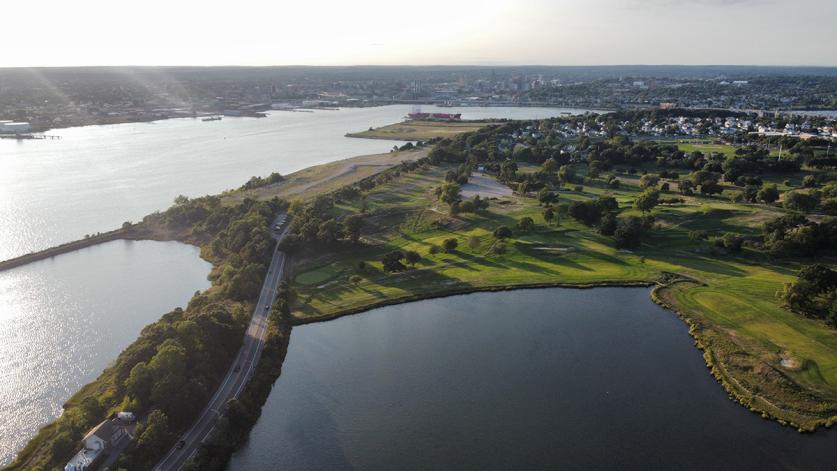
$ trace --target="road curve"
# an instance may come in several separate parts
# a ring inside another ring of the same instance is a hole
[[[173,447],[154,469],[156,471],[177,471],[196,454],[203,442],[214,429],[216,420],[223,412],[228,400],[238,398],[257,365],[267,333],[268,315],[277,295],[277,290],[285,271],[286,255],[277,249],[273,251],[268,273],[263,284],[251,321],[246,331],[242,347],[220,385],[197,420],[189,430],[177,440],[184,443],[181,448]],[[280,242],[287,232],[287,224],[280,234],[272,232],[273,238]],[[276,224],[277,219],[271,227]]]

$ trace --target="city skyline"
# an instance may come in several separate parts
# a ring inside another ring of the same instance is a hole
[[[0,67],[146,65],[241,65],[245,66],[286,65],[555,65],[686,64],[701,65],[784,65],[837,66],[837,59],[828,47],[833,29],[829,20],[837,15],[837,4],[816,0],[803,0],[795,3],[764,0],[595,0],[589,2],[530,0],[524,3],[495,0],[486,2],[426,0],[423,4],[393,10],[390,3],[377,0],[363,0],[349,4],[320,1],[277,5],[256,0],[240,0],[233,11],[220,3],[186,1],[175,4],[154,0],[118,9],[100,0],[84,0],[70,4],[48,0],[44,5],[45,15],[33,15],[22,3],[4,6],[7,18],[16,18],[5,27],[5,48]]]

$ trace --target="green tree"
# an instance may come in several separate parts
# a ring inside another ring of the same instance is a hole
[[[408,251],[406,252],[405,253],[405,259],[408,264],[414,267],[421,259],[421,257],[419,253],[415,251]]]
[[[505,239],[510,238],[513,234],[512,230],[507,226],[503,225],[495,229],[494,234],[495,238],[500,239]]]
[[[477,236],[473,235],[469,237],[468,242],[468,246],[471,250],[475,250],[479,248],[481,244],[481,238]]]
[[[570,165],[564,165],[559,168],[558,175],[559,180],[563,183],[571,183],[575,181],[575,172]]]
[[[359,214],[354,214],[347,217],[343,222],[344,228],[345,233],[352,243],[357,243],[360,237],[361,232],[363,225],[363,216]]]
[[[557,201],[557,195],[553,192],[546,188],[542,188],[538,193],[537,197],[538,197],[539,204],[549,205]]]
[[[659,204],[660,192],[653,188],[648,188],[639,195],[636,200],[634,204],[635,207],[644,213],[646,213],[650,211]]]
[[[645,174],[640,179],[640,187],[644,189],[654,187],[658,184],[659,180],[659,176],[651,174]]]
[[[443,241],[442,246],[445,251],[449,253],[455,251],[458,246],[458,242],[456,238],[448,238]]]
[[[533,229],[535,225],[532,218],[527,216],[522,218],[518,221],[517,227],[521,230],[527,232]]]
[[[819,199],[816,194],[799,191],[790,191],[785,194],[784,201],[784,207],[791,210],[803,212],[809,212],[815,209],[819,203]]]
[[[318,240],[326,244],[333,244],[337,241],[341,234],[339,224],[333,219],[328,219],[320,224],[318,228],[317,237]]]
[[[554,158],[550,157],[551,158],[546,159],[542,165],[542,167],[543,171],[549,174],[551,174],[555,172],[558,168],[558,164],[556,160]]]
[[[461,200],[460,193],[461,188],[459,184],[454,182],[448,182],[439,187],[439,200],[447,204],[452,208]]]
[[[778,200],[780,195],[779,191],[775,184],[770,186],[762,187],[759,191],[757,195],[758,200],[768,204],[773,203]]]
[[[543,216],[544,220],[547,224],[551,224],[554,219],[555,221],[555,212],[553,208],[551,207],[547,207],[543,212]]]
[[[510,159],[506,159],[505,161],[501,163],[500,169],[500,173],[499,177],[501,181],[510,182],[515,180],[518,167],[516,163]]]
[[[149,414],[145,423],[138,432],[137,446],[141,452],[141,456],[159,456],[163,454],[173,439],[172,433],[169,427],[168,418],[164,412],[155,409]]]
[[[393,272],[402,271],[406,268],[401,261],[405,257],[403,253],[399,251],[392,251],[385,255],[382,260],[383,269],[387,272]]]

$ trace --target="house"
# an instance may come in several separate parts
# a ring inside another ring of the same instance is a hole
[[[88,432],[82,440],[82,448],[67,464],[64,469],[66,471],[86,471],[93,468],[99,461],[127,435],[126,422],[119,419],[110,419],[102,422]]]

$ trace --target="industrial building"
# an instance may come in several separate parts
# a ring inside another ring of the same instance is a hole
[[[8,120],[2,120],[0,123],[0,134],[18,134],[27,133],[31,132],[31,127],[30,123],[26,122],[15,122]]]

